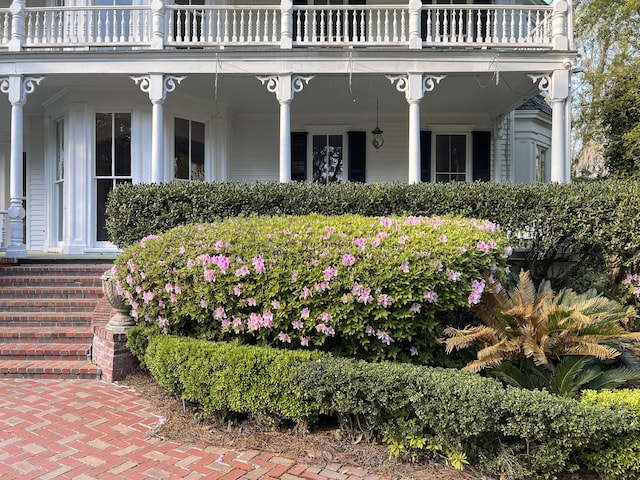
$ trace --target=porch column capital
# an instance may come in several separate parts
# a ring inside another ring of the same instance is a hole
[[[277,75],[257,76],[255,77],[264,85],[266,84],[267,90],[272,93],[275,93],[277,99],[280,104],[289,104],[293,99],[295,93],[301,92],[308,83],[311,80],[315,77],[314,75],[306,76],[294,76],[290,73],[282,73]]]
[[[149,94],[149,98],[153,104],[162,103],[166,100],[166,94],[174,91],[177,85],[187,77],[185,76],[180,76],[166,75],[162,73],[150,73],[149,75],[137,76],[129,76],[140,88],[142,92]]]
[[[35,88],[46,77],[23,77],[20,75],[12,75],[8,77],[0,77],[0,92],[8,94],[8,98],[12,106],[18,106],[22,107],[26,102],[27,95],[33,92]]]
[[[408,103],[417,103],[421,101],[425,93],[434,90],[436,85],[443,79],[446,78],[446,75],[438,76],[411,72],[406,75],[386,75],[386,78],[393,84],[395,84],[397,90],[404,93]]]

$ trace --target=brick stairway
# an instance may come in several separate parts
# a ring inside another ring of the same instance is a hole
[[[27,263],[13,264],[5,262],[0,264],[0,377],[55,378],[69,378],[100,379],[101,371],[90,361],[92,340],[91,322],[94,309],[103,296],[100,277],[105,270],[109,268],[110,264],[54,263]]]

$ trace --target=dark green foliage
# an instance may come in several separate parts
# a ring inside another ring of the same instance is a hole
[[[205,223],[231,216],[255,214],[264,215],[283,214],[302,215],[314,212],[329,215],[354,213],[369,216],[404,214],[429,216],[451,214],[488,219],[501,225],[504,230],[512,233],[511,245],[531,247],[523,261],[536,283],[544,278],[552,278],[554,289],[567,285],[579,291],[595,285],[605,289],[615,287],[622,278],[623,269],[637,264],[640,251],[640,186],[636,181],[603,181],[566,184],[523,185],[486,183],[425,184],[361,184],[351,183],[327,185],[304,183],[178,183],[159,185],[121,185],[111,194],[107,211],[110,239],[120,247],[135,243],[147,235],[163,232],[175,226],[190,223]],[[562,276],[548,270],[558,254],[571,252],[571,257]]]
[[[374,364],[342,358],[325,358],[302,365],[294,371],[294,383],[298,384],[308,401],[319,407],[321,413],[338,415],[343,425],[360,428],[370,435],[375,434],[391,443],[401,443],[407,450],[417,437],[425,440],[431,447],[439,444],[451,459],[456,452],[474,462],[482,461],[497,473],[503,473],[504,452],[508,451],[523,474],[518,478],[534,478],[538,475],[550,475],[574,467],[574,453],[587,445],[607,441],[622,433],[635,430],[629,411],[581,406],[574,400],[558,397],[544,391],[530,391],[511,387],[505,388],[495,380],[455,370],[399,364]]]
[[[182,337],[163,336],[152,337],[145,355],[146,364],[156,380],[171,392],[181,395],[183,399],[191,401],[201,406],[206,413],[217,412],[252,413],[303,421],[313,416],[315,408],[304,399],[299,385],[290,380],[290,372],[295,366],[319,357],[321,353],[304,351],[291,351],[211,342]]]
[[[140,367],[144,370],[148,370],[145,361],[145,355],[150,339],[157,335],[162,333],[161,329],[156,326],[144,323],[141,323],[127,330],[127,347],[130,351],[140,362]]]

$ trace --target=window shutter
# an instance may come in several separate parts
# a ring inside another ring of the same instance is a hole
[[[420,156],[421,182],[431,182],[431,145],[432,131],[420,131],[420,145],[421,147]]]
[[[306,181],[307,177],[307,132],[291,132],[291,179],[294,181]]]
[[[365,183],[366,179],[366,132],[362,131],[348,131],[348,161],[349,165],[348,170],[348,181],[359,182]]]
[[[491,132],[481,131],[474,131],[472,136],[473,146],[472,151],[473,157],[473,181],[490,181],[491,174],[490,170]]]

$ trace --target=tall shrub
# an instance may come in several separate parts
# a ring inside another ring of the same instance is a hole
[[[329,217],[312,215],[301,217],[255,217],[230,219],[216,224],[180,227],[158,236],[151,236],[126,249],[116,262],[119,289],[133,307],[132,315],[174,334],[197,335],[212,339],[240,338],[243,342],[272,344],[294,348],[318,347],[342,354],[377,360],[418,358],[422,362],[432,362],[437,338],[442,331],[438,315],[458,307],[478,303],[485,286],[485,276],[494,270],[500,276],[509,253],[505,237],[492,222],[455,218],[391,217],[376,218],[353,216]]]

